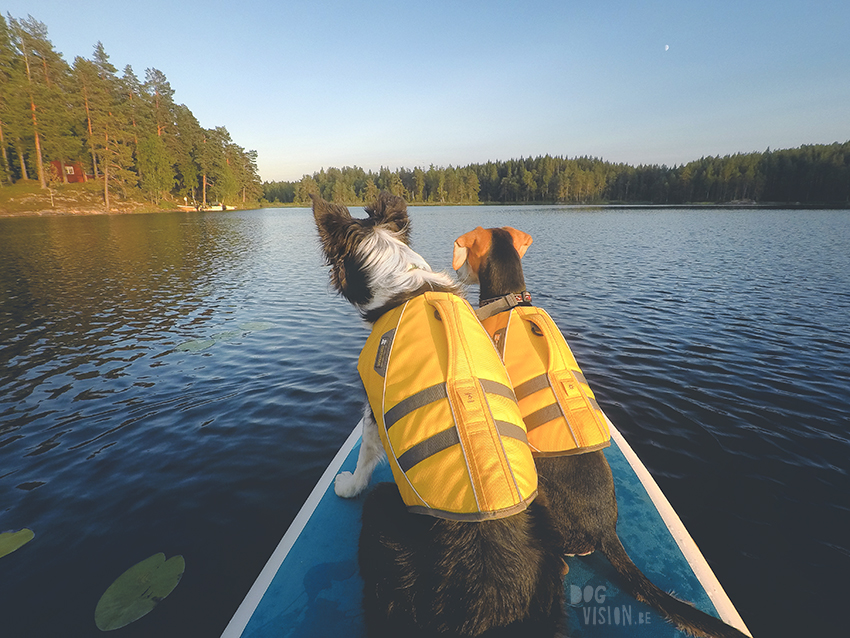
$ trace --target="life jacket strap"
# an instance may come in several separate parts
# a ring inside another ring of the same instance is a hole
[[[482,321],[501,312],[511,309],[519,305],[531,305],[532,299],[531,295],[527,290],[519,293],[512,293],[499,297],[483,300],[479,302],[479,308],[475,311],[479,320]]]

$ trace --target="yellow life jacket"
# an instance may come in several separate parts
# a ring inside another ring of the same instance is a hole
[[[449,293],[427,292],[385,313],[376,323],[360,355],[358,367],[397,486],[409,510],[451,520],[474,521],[505,517],[524,510],[537,494],[537,474],[522,418],[507,374],[491,340],[466,301]]]
[[[610,434],[605,417],[598,404],[566,341],[557,326],[545,310],[530,306],[517,306],[511,309],[483,319],[482,324],[493,339],[506,367],[526,425],[529,443],[535,456],[558,456],[583,453],[598,450],[610,445]]]

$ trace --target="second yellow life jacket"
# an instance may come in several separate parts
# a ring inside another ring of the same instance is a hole
[[[466,301],[449,293],[427,292],[385,313],[376,323],[360,355],[358,367],[397,486],[408,510],[453,520],[476,521],[509,516],[525,509],[537,494],[537,474],[522,418],[506,372],[491,340]]]
[[[529,443],[535,456],[558,456],[583,453],[601,449],[610,445],[610,435],[606,419],[597,402],[566,341],[555,323],[545,310],[531,306],[517,306],[511,309],[483,319],[482,324],[493,339],[508,372],[527,430]]]

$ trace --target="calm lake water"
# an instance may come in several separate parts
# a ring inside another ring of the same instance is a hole
[[[310,213],[306,208],[217,213],[0,219],[0,532],[30,528],[35,540],[0,560],[0,636],[7,637],[97,636],[93,612],[102,593],[125,569],[158,552],[185,557],[186,572],[175,591],[150,614],[119,632],[123,636],[218,636],[329,461],[357,421],[362,394],[354,364],[368,332],[350,306],[330,291]],[[596,209],[485,207],[411,207],[414,247],[437,269],[450,269],[453,239],[476,226],[516,226],[535,237],[524,261],[528,288],[561,326],[602,406],[654,474],[755,635],[843,635],[846,631],[846,576],[850,568],[850,211]]]

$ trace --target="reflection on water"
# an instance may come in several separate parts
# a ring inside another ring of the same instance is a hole
[[[0,309],[0,530],[31,528],[36,540],[4,561],[0,597],[22,613],[3,622],[13,635],[64,635],[66,628],[93,629],[93,605],[120,573],[151,554],[184,555],[188,564],[181,586],[155,613],[122,630],[127,635],[215,635],[250,583],[327,460],[326,454],[352,426],[347,418],[360,401],[351,391],[356,342],[363,329],[352,310],[330,300],[308,211],[222,215],[186,214],[0,220]],[[327,330],[349,340],[349,351],[326,353],[316,338]],[[32,614],[36,601],[50,601],[50,614]],[[221,547],[244,544],[245,550],[222,554]]]
[[[35,538],[0,560],[4,636],[88,635],[95,632],[94,608],[103,593],[122,572],[152,555],[184,556],[186,569],[179,586],[153,612],[119,631],[126,636],[218,635],[322,471],[357,420],[361,396],[355,361],[367,333],[353,309],[329,290],[309,210],[291,210],[0,220],[0,532],[31,529]],[[414,246],[437,269],[449,269],[453,239],[476,226],[518,226],[536,239],[523,261],[529,288],[562,328],[603,407],[650,467],[755,634],[830,633],[840,618],[840,588],[830,587],[850,565],[847,541],[848,441],[850,369],[850,218],[845,211],[592,211],[550,207],[412,208]]]
[[[237,271],[249,246],[234,225],[208,225],[192,217],[142,215],[12,220],[7,231],[2,272],[3,342],[4,390],[2,403],[6,415],[15,415],[15,422],[3,428],[3,435],[29,436],[23,429],[30,420],[52,416],[54,422],[47,439],[37,444],[30,454],[39,455],[59,445],[76,450],[102,438],[92,420],[82,428],[65,427],[90,416],[88,402],[153,384],[155,367],[147,360],[139,366],[139,358],[160,358],[176,337],[192,335],[206,324],[215,310],[207,301],[216,281],[215,295],[228,295],[228,273]]]

